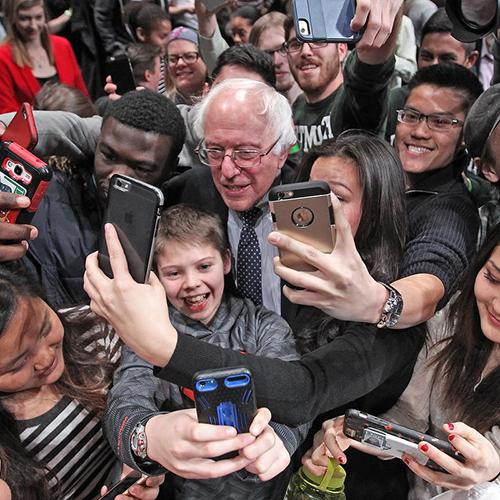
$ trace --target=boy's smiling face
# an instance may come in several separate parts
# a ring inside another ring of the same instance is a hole
[[[221,303],[224,290],[224,275],[231,271],[231,262],[229,254],[223,257],[211,244],[195,243],[187,243],[169,239],[162,250],[156,257],[156,263],[159,277],[165,289],[168,300],[174,307],[184,315],[194,320],[199,321],[206,325],[213,319]]]

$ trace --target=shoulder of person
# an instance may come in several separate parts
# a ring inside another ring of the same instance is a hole
[[[54,48],[71,48],[71,44],[70,43],[66,38],[56,35],[51,34],[49,37],[50,41]]]

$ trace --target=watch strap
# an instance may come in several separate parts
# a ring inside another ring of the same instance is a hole
[[[382,285],[388,290],[389,296],[387,300],[384,305],[382,313],[379,321],[377,324],[377,328],[391,328],[396,325],[400,318],[403,307],[403,300],[401,294],[392,286],[382,282],[378,282]]]

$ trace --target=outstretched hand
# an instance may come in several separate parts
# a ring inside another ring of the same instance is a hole
[[[292,303],[313,306],[338,319],[376,323],[381,315],[381,307],[385,302],[387,293],[384,287],[375,281],[370,275],[356,248],[350,226],[345,217],[339,200],[332,194],[332,205],[334,210],[336,239],[334,250],[330,254],[324,253],[309,245],[277,232],[271,232],[268,238],[270,243],[297,256],[301,260],[316,268],[315,272],[296,271],[282,264],[278,256],[274,259],[274,272],[285,281],[299,288],[299,290],[284,286],[283,292]]]
[[[177,339],[177,333],[170,323],[166,298],[164,289],[154,272],[150,273],[149,283],[144,284],[136,283],[128,271],[127,261],[114,226],[108,223],[105,227],[105,234],[110,263],[114,278],[108,278],[99,267],[97,252],[89,255],[86,261],[86,271],[84,277],[84,289],[91,299],[90,306],[93,311],[110,323],[125,343],[141,358],[156,366],[163,366],[167,364],[175,347]]]
[[[484,436],[474,429],[461,422],[455,422],[443,425],[443,429],[448,433],[448,438],[454,448],[464,456],[466,462],[462,463],[439,450],[431,444],[426,442],[419,443],[419,450],[429,458],[442,467],[447,473],[434,471],[418,463],[410,456],[404,455],[403,460],[412,471],[425,480],[436,485],[451,489],[467,490],[478,484],[484,483],[493,480],[500,472],[500,456],[494,447]]]

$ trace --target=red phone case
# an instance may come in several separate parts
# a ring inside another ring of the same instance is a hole
[[[5,222],[25,224],[29,224],[35,213],[52,177],[52,173],[47,164],[22,147],[15,143],[11,142],[2,142],[0,145],[0,191],[22,195],[29,197],[31,201],[30,205],[27,209],[6,210],[8,211],[0,210],[0,222]]]
[[[26,149],[30,150],[36,146],[38,140],[38,136],[32,109],[31,105],[27,103],[23,103],[20,109],[13,118],[2,136],[2,141],[14,142]]]

